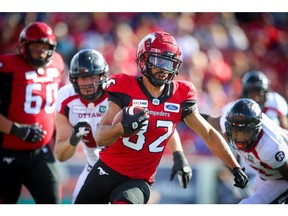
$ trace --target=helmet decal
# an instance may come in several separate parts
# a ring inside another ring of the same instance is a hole
[[[150,34],[146,36],[145,39],[145,45],[147,49],[151,47],[151,45],[154,41],[156,38],[154,34]]]

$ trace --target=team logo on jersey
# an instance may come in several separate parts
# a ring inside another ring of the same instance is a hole
[[[114,86],[116,82],[114,78],[113,80],[112,78],[108,80],[107,81],[103,87],[107,89],[108,89],[111,84],[114,84]]]
[[[15,157],[3,157],[3,162],[7,162],[5,163],[10,164],[15,160]]]
[[[132,101],[132,106],[137,106],[146,107],[147,109],[148,105],[148,100],[134,99]]]
[[[155,99],[155,97],[152,101],[152,104],[155,105],[159,105],[160,104],[160,100],[159,99]]]
[[[72,113],[86,113],[86,107],[82,106],[73,106],[72,109]]]
[[[178,104],[165,102],[164,107],[164,111],[167,111],[177,113],[180,111],[180,105]]]
[[[285,153],[282,151],[280,151],[276,153],[275,157],[276,161],[281,162],[285,157]]]
[[[106,109],[106,106],[100,105],[99,108],[99,112],[101,113],[105,113]]]
[[[43,75],[45,72],[46,71],[42,68],[38,68],[37,72],[38,74]]]
[[[0,63],[0,67],[2,68],[4,64],[1,62]]]
[[[88,104],[88,109],[92,109],[90,110],[94,109],[95,106],[93,102],[92,102]]]

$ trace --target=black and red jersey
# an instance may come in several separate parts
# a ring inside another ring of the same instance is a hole
[[[142,82],[142,78],[125,74],[113,74],[108,81],[105,90],[108,92],[110,100],[116,103],[121,107],[127,106],[136,105],[148,108],[150,117],[147,128],[131,138],[119,138],[116,142],[109,146],[104,148],[100,153],[101,160],[111,168],[122,174],[134,179],[144,179],[150,183],[153,183],[155,174],[167,143],[174,131],[177,124],[186,116],[195,111],[196,106],[197,95],[195,87],[189,82],[183,81],[174,81],[170,84],[166,86],[164,91],[159,98],[153,98],[145,88]]]
[[[35,69],[29,64],[19,55],[0,55],[0,113],[11,120],[23,124],[39,123],[47,133],[43,140],[34,144],[26,142],[14,136],[0,133],[0,144],[2,148],[17,150],[32,150],[49,143],[53,135],[54,129],[55,101],[63,72],[65,67],[63,59],[58,53],[54,52],[52,61],[44,68]]]

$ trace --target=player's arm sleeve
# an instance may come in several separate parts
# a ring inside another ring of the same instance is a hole
[[[111,92],[107,92],[109,97],[109,100],[114,102],[115,103],[120,107],[123,108],[129,104],[130,100],[130,96],[126,95],[128,94],[119,93]]]
[[[197,108],[197,105],[196,100],[187,100],[189,101],[185,101],[181,104],[182,108],[182,114],[181,118],[182,120],[187,116],[194,112]]]

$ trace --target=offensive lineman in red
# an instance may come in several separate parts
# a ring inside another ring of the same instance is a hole
[[[196,90],[190,82],[184,81],[173,81],[174,76],[178,74],[181,63],[180,57],[181,53],[175,40],[171,35],[165,32],[155,32],[148,35],[139,43],[136,58],[137,66],[144,77],[139,77],[122,74],[113,74],[107,82],[106,89],[109,95],[109,107],[102,119],[95,135],[96,142],[101,146],[106,146],[100,153],[100,158],[91,171],[77,197],[75,203],[94,203],[103,204],[107,203],[118,204],[145,204],[149,201],[151,187],[154,181],[154,177],[165,147],[179,121],[184,120],[189,127],[200,135],[206,142],[209,147],[232,171],[235,177],[235,187],[245,188],[248,178],[237,162],[224,139],[213,127],[202,118],[197,109],[197,95]],[[134,115],[130,115],[124,111],[122,121],[114,125],[111,124],[115,116],[124,106],[138,105],[146,108],[144,112]],[[122,134],[130,133],[141,128],[139,133],[129,138],[121,138]],[[149,116],[145,115],[148,111]]]
[[[17,46],[20,54],[8,54],[0,55],[0,203],[17,203],[21,190],[22,185],[26,186],[36,203],[59,203],[59,179],[58,172],[53,154],[48,145],[52,139],[54,128],[55,102],[62,75],[64,71],[64,62],[60,54],[55,52],[56,44],[56,39],[52,30],[47,24],[40,22],[34,22],[26,26],[21,32]]]

